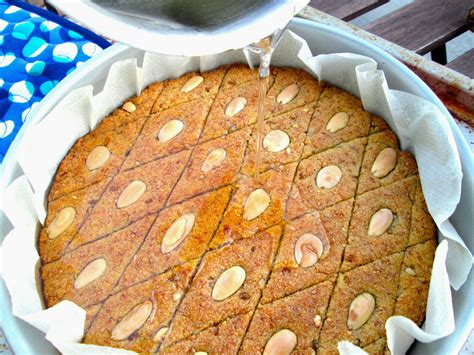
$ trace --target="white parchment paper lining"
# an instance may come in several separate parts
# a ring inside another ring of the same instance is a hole
[[[13,181],[4,192],[4,211],[14,227],[5,239],[2,247],[3,275],[12,299],[13,313],[46,333],[46,337],[62,352],[73,354],[98,353],[125,353],[129,351],[78,343],[82,337],[85,310],[66,300],[47,310],[43,310],[42,297],[38,291],[36,276],[39,260],[36,248],[37,230],[46,217],[45,197],[57,167],[69,149],[78,138],[94,128],[101,119],[128,97],[135,95],[152,82],[180,76],[186,72],[194,70],[208,71],[224,64],[247,61],[245,53],[240,50],[205,57],[174,57],[146,53],[141,67],[137,66],[137,59],[122,60],[112,66],[102,91],[93,96],[93,87],[88,86],[72,91],[43,119],[27,131],[16,157],[25,174]],[[460,161],[454,140],[445,117],[432,103],[410,94],[389,89],[383,73],[372,58],[347,53],[312,56],[306,42],[291,32],[286,32],[274,54],[272,65],[299,67],[311,72],[320,79],[342,88],[361,98],[365,109],[383,117],[399,137],[402,148],[413,153],[417,161],[424,194],[430,212],[438,226],[440,237],[433,267],[425,325],[421,329],[409,319],[399,316],[391,317],[386,323],[389,349],[395,354],[404,353],[415,338],[423,342],[430,342],[452,333],[455,327],[450,288],[459,289],[465,281],[472,265],[472,256],[449,220],[460,199],[462,175]],[[340,351],[347,354],[355,349],[354,345],[340,342]]]

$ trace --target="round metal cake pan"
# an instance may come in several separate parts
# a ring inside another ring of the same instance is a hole
[[[456,142],[460,154],[463,172],[463,179],[461,199],[455,212],[450,219],[470,250],[474,252],[474,229],[472,225],[474,193],[474,158],[458,127],[444,106],[426,84],[404,65],[382,50],[352,35],[331,27],[306,20],[294,19],[290,25],[290,29],[305,39],[309,45],[314,55],[325,53],[348,52],[369,56],[376,60],[380,68],[384,71],[390,88],[415,94],[435,104],[445,115]],[[15,152],[22,143],[22,138],[29,125],[39,122],[71,90],[87,85],[93,85],[96,92],[101,89],[110,66],[117,61],[129,58],[137,58],[140,65],[143,55],[143,51],[120,44],[115,44],[98,55],[76,70],[51,91],[42,102],[33,109],[29,118],[19,133],[0,168],[0,194],[10,182],[23,174],[15,158]],[[454,354],[460,351],[474,325],[474,272],[471,270],[468,280],[459,291],[453,291],[453,298],[456,329],[454,333],[433,343],[425,344],[416,342],[409,352],[415,354]],[[44,334],[12,315],[10,298],[2,279],[0,285],[0,295],[1,325],[12,351],[17,354],[50,354],[56,351],[44,337]],[[0,209],[0,240],[1,242],[11,227]]]

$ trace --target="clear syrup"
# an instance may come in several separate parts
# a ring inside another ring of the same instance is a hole
[[[255,166],[254,177],[258,182],[261,162],[261,154],[263,142],[263,132],[265,112],[265,99],[269,84],[270,74],[270,65],[273,52],[285,29],[285,28],[276,31],[271,35],[248,47],[250,50],[259,54],[258,86],[258,91],[259,93],[257,105],[257,133],[256,137],[257,143],[255,159]]]

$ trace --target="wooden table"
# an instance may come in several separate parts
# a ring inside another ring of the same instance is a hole
[[[367,40],[387,51],[399,59],[411,68],[428,84],[455,116],[474,128],[474,87],[473,83],[474,71],[474,48],[455,60],[442,67],[437,64],[446,64],[446,42],[464,32],[469,30],[474,31],[474,0],[417,0],[368,24],[361,29],[344,22],[334,23],[338,19],[348,21],[388,2],[384,0],[358,0],[354,1],[342,0],[312,0],[309,5],[301,12],[300,16],[314,20],[315,18],[322,19],[331,25],[340,25],[346,30]],[[420,56],[429,52],[437,63]]]
[[[342,20],[347,21],[351,20],[366,13],[371,10],[376,8],[388,2],[390,0],[356,0],[352,1],[344,0],[312,0],[309,5],[312,7],[331,15]]]
[[[432,59],[437,62],[442,64],[446,64],[446,50],[445,43],[468,30],[468,26],[467,21],[470,8],[474,7],[474,0],[415,0],[414,2],[375,21],[365,26],[365,30],[417,53],[423,55],[432,51]]]
[[[471,8],[471,21],[474,21],[474,0],[414,0],[413,2],[380,18],[364,27],[367,31],[421,55],[431,52],[433,60],[441,64],[447,64],[445,43],[468,30],[468,17]],[[341,0],[311,0],[310,6],[337,18],[346,21],[354,19],[388,2],[390,0],[357,0],[353,1]],[[471,74],[474,70],[474,58],[471,54],[470,66],[467,60],[460,68],[464,74]]]

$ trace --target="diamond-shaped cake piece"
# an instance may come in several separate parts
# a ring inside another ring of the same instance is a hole
[[[105,179],[98,183],[77,191],[68,194],[48,203],[47,215],[44,226],[41,230],[38,241],[38,245],[42,263],[44,264],[60,258],[70,242],[74,238],[84,221],[97,203],[109,183],[110,179]]]
[[[384,337],[375,341],[364,347],[363,348],[364,351],[369,354],[384,354],[384,353],[388,355],[390,353],[385,353],[386,349],[388,351],[386,348],[387,344],[386,343],[386,338]]]
[[[161,94],[156,101],[152,109],[152,113],[156,113],[192,100],[199,99],[213,99],[217,93],[228,67],[222,67],[214,71],[201,73],[197,72],[192,72],[185,74],[177,79],[165,81],[165,86]]]
[[[90,244],[85,245],[65,255],[59,260],[44,265],[41,270],[43,278],[43,291],[49,308],[63,300],[70,300],[82,307],[93,305],[104,300],[112,290],[138,248],[141,244],[153,221],[156,216],[149,216],[107,237]]]
[[[298,168],[288,202],[287,212],[288,218],[292,219],[303,214],[309,209],[320,210],[343,200],[353,197],[355,194],[365,145],[367,141],[366,138],[360,138],[340,145],[336,147],[310,157],[301,161]]]
[[[335,279],[335,274],[331,281],[324,282],[271,303],[259,307],[256,311],[241,347],[241,353],[260,353],[271,348],[273,342],[281,341],[280,345],[276,345],[272,349],[281,349],[282,344],[289,345],[283,340],[288,339],[296,339],[292,353],[313,353],[317,350],[317,346],[322,326],[324,320]]]
[[[201,352],[208,354],[237,354],[241,342],[253,313],[249,312],[226,320],[216,325],[206,329],[200,333],[161,350],[162,354],[183,354]]]
[[[200,140],[202,142],[219,137],[255,123],[257,119],[258,86],[253,82],[247,82],[237,86],[230,86],[221,88],[214,101],[206,122],[203,133]]]
[[[270,170],[260,175],[257,182],[253,177],[244,177],[236,183],[237,190],[234,194],[227,208],[219,228],[215,236],[211,242],[211,248],[216,248],[222,245],[228,244],[240,239],[252,237],[256,233],[280,222],[283,217],[286,202],[296,166],[296,163],[292,163],[274,170]]]
[[[358,186],[357,195],[373,189],[390,184],[396,181],[417,173],[417,169],[416,162],[412,155],[408,152],[398,150],[398,142],[396,137],[390,130],[370,135],[364,156]],[[388,156],[393,153],[392,157]]]
[[[319,349],[322,353],[337,353],[337,343],[342,339],[350,341],[356,345],[363,347],[371,343],[385,335],[384,323],[392,314],[398,286],[400,268],[404,253],[397,253],[339,275],[336,286],[332,295],[320,338]],[[361,243],[360,248],[365,247]]]
[[[211,190],[232,183],[235,179],[239,171],[241,166],[250,132],[250,127],[208,142],[196,146],[192,154],[188,165],[178,183],[173,191],[168,203],[171,205],[187,199],[203,192]]]
[[[176,265],[202,256],[220,221],[224,210],[230,197],[231,187],[225,187],[219,190],[202,195],[164,210],[160,213],[142,246],[131,262],[120,281],[118,288],[122,289],[148,278],[153,275],[161,273]]]
[[[150,85],[142,91],[140,95],[128,99],[118,108],[100,122],[95,129],[97,134],[101,134],[106,131],[115,129],[128,123],[149,115],[151,112],[152,107],[155,101],[159,96],[162,91],[164,86],[162,82],[158,82]]]
[[[113,179],[99,202],[95,207],[78,233],[71,243],[68,249],[71,250],[85,243],[90,242],[125,226],[147,215],[158,211],[164,206],[167,199],[180,174],[187,162],[190,152],[184,151],[179,153],[157,160],[134,169],[122,172]]]
[[[94,320],[102,307],[102,303],[100,303],[95,305],[87,307],[84,308],[86,312],[86,317],[84,327],[84,331],[87,332],[91,325]]]
[[[252,81],[254,85],[258,85],[258,68],[251,69],[247,64],[233,64],[226,73],[223,80],[222,84],[222,88],[232,87],[242,85],[240,84],[246,83]],[[271,70],[274,71],[274,67],[271,67]]]
[[[436,237],[436,226],[431,216],[430,215],[424,199],[422,188],[419,180],[417,178],[416,185],[415,200],[413,205],[412,212],[410,228],[410,233],[408,241],[408,245],[412,245],[432,239]]]
[[[390,127],[385,120],[384,120],[380,117],[372,114],[371,118],[372,118],[369,134],[370,135],[384,131],[385,131],[390,129]]]
[[[394,315],[401,315],[413,320],[416,324],[420,325],[424,319],[427,301],[431,275],[431,266],[433,262],[435,252],[437,245],[436,239],[431,239],[427,241],[410,247],[406,249],[400,275],[400,283],[395,304]]]
[[[278,115],[308,104],[313,104],[317,102],[322,91],[322,86],[311,75],[300,69],[284,68],[274,68],[273,72],[275,76],[275,80],[267,94],[265,102],[265,116],[266,118]]]
[[[53,200],[64,194],[83,188],[108,178],[116,174],[129,151],[132,147],[145,121],[145,118],[140,118],[116,129],[103,132],[93,131],[78,140],[71,149],[68,154],[59,166],[54,179],[49,196],[49,200]]]
[[[412,208],[416,177],[411,177],[388,186],[368,192],[356,197],[349,234],[348,244],[345,250],[342,271],[346,271],[384,256],[403,250],[407,244],[410,227],[411,210]]]
[[[314,109],[313,104],[298,108],[289,112],[265,121],[263,125],[262,135],[261,139],[262,143],[260,157],[260,173],[272,167],[276,167],[281,164],[285,164],[296,161],[300,158],[303,148],[307,129]],[[255,171],[255,165],[257,145],[257,134],[258,124],[253,128],[242,170],[243,173],[252,176]]]
[[[105,302],[98,315],[85,335],[84,343],[102,345],[150,353],[159,346],[161,339],[156,335],[163,327],[168,326],[169,322],[172,317],[184,291],[188,287],[191,276],[196,266],[197,260],[177,267],[166,273],[162,274],[110,296]]]
[[[326,87],[321,95],[316,107],[308,132],[304,154],[306,156],[322,151],[335,146],[343,142],[367,136],[371,122],[371,115],[363,110],[361,103],[356,97],[335,87]]]
[[[277,226],[259,234],[250,239],[246,239],[206,254],[202,260],[201,264],[190,288],[186,294],[173,322],[169,335],[165,340],[165,346],[192,335],[233,316],[251,311],[255,308],[261,294],[261,288],[265,285],[281,233],[281,227]]]
[[[200,135],[212,102],[211,100],[195,100],[180,105],[154,115],[150,116],[128,157],[124,165],[125,170],[138,166],[161,157],[169,155],[188,148],[196,143]]]
[[[288,223],[285,227],[278,254],[273,267],[270,279],[263,293],[262,303],[267,303],[318,283],[337,273],[339,269],[344,248],[346,244],[348,227],[353,205],[353,199],[339,203],[320,212],[316,212],[305,215]],[[296,254],[301,251],[302,257]],[[318,250],[319,245],[322,249]]]

